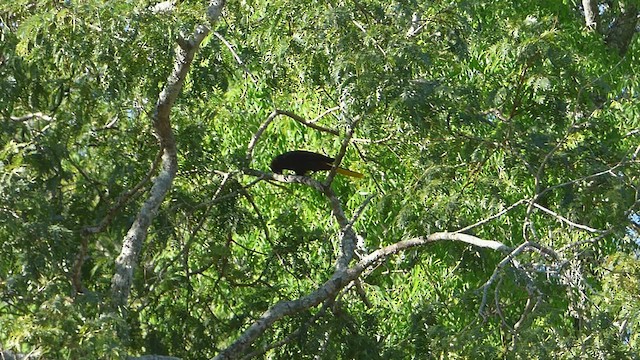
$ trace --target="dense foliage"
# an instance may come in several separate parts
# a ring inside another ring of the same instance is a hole
[[[380,247],[438,232],[461,232],[507,245],[507,253],[458,241],[437,241],[378,260],[336,296],[275,322],[252,346],[253,355],[280,358],[517,358],[634,357],[640,341],[640,262],[637,258],[640,198],[640,44],[635,36],[624,53],[612,48],[610,37],[586,28],[580,5],[572,2],[452,1],[228,1],[221,18],[200,46],[171,114],[179,165],[171,190],[153,218],[138,261],[126,310],[113,305],[111,285],[122,243],[151,189],[160,161],[152,120],[158,98],[173,67],[177,41],[205,22],[206,5],[192,1],[179,1],[165,11],[143,1],[45,1],[19,0],[0,4],[0,345],[0,349],[47,358],[101,358],[156,354],[192,359],[211,358],[235,341],[258,317],[280,301],[297,299],[313,292],[333,275],[344,232],[325,193],[304,184],[261,178],[252,169],[268,173],[271,158],[287,150],[305,149],[336,156],[347,143],[342,166],[367,174],[361,181],[337,176],[331,185],[356,233],[365,244],[356,251],[362,256]],[[617,1],[600,10],[615,25]]]

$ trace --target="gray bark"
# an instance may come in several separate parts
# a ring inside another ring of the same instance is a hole
[[[114,306],[121,308],[125,307],[130,293],[134,270],[138,263],[141,249],[152,221],[156,214],[157,210],[170,190],[177,171],[177,151],[174,137],[170,121],[170,111],[176,99],[180,92],[194,56],[200,44],[210,31],[206,26],[198,26],[190,39],[178,39],[173,71],[169,76],[166,84],[159,96],[152,119],[154,131],[163,152],[160,172],[154,181],[149,195],[139,212],[135,220],[124,238],[120,254],[116,260],[115,273],[112,279],[111,291]],[[207,12],[210,22],[215,22],[220,15],[225,1],[214,0]]]
[[[590,29],[596,29],[597,25],[598,10],[597,6],[597,2],[594,0],[582,0],[585,22],[586,26]]]
[[[638,23],[638,7],[634,4],[628,4],[625,6],[621,6],[620,13],[615,19],[606,35],[606,44],[617,51],[620,56],[624,56],[626,53],[636,31],[636,27]]]
[[[350,283],[358,278],[365,269],[395,253],[411,248],[438,241],[458,241],[467,243],[475,246],[487,248],[503,252],[508,252],[512,249],[497,241],[480,239],[471,235],[456,233],[441,232],[432,234],[426,237],[422,237],[401,241],[377,250],[365,256],[353,266],[344,270],[336,270],[331,278],[314,291],[307,295],[295,300],[279,302],[264,313],[234,342],[216,356],[213,360],[226,360],[239,358],[250,348],[257,338],[273,325],[277,321],[287,316],[295,314],[315,306],[335,296]],[[280,179],[281,175],[272,177]]]

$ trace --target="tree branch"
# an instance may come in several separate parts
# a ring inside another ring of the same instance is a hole
[[[620,12],[611,25],[607,32],[605,42],[606,40],[607,45],[617,51],[620,56],[624,56],[626,53],[636,31],[636,26],[638,22],[638,6],[630,2],[620,3]]]
[[[312,121],[308,121],[296,114],[285,110],[275,109],[260,126],[250,141],[247,148],[246,159],[250,162],[253,156],[253,151],[260,137],[270,124],[278,115],[284,115],[304,125],[316,130],[338,136],[340,131],[334,129],[323,127],[314,123],[318,119],[327,113],[330,109],[317,117]]]
[[[281,340],[268,345],[261,349],[246,355],[241,359],[252,359],[265,354],[270,350],[284,345],[296,339],[298,335],[306,331],[309,326],[313,324],[321,317],[325,314],[328,307],[326,303],[314,316],[302,325],[299,328],[292,332]]]
[[[325,189],[324,185],[318,181],[312,178],[307,176],[287,175],[283,175],[272,173],[267,173],[260,171],[252,169],[244,169],[243,173],[247,175],[255,176],[263,180],[274,180],[279,182],[290,183],[297,183],[304,184],[324,193]]]
[[[338,153],[335,157],[332,168],[329,173],[325,181],[325,185],[330,185],[337,172],[337,168],[338,168],[346,152],[346,150],[349,144],[357,126],[361,118],[356,118],[349,126],[347,133],[345,135]]]
[[[467,243],[475,246],[482,247],[504,252],[509,251],[509,247],[497,241],[485,240],[465,234],[441,232],[432,234],[426,237],[420,237],[402,241],[396,243],[377,250],[364,257],[352,267],[342,271],[336,270],[329,280],[309,294],[294,300],[279,302],[264,313],[235,341],[216,356],[213,360],[234,359],[241,357],[246,350],[250,349],[255,340],[260,336],[277,321],[283,318],[318,305],[324,301],[335,296],[350,283],[358,278],[365,269],[395,253],[415,247],[438,241],[457,241]]]
[[[596,29],[597,27],[598,12],[596,0],[582,0],[583,9],[586,27],[592,30]]]
[[[341,243],[340,254],[336,262],[336,269],[341,270],[345,270],[353,258],[356,249],[357,237],[353,229],[342,208],[341,202],[329,184],[325,183],[321,183],[311,177],[292,175],[283,175],[271,173],[265,173],[251,169],[245,169],[244,173],[248,175],[253,175],[268,180],[274,180],[287,183],[300,183],[312,187],[325,195],[329,201],[332,213],[336,220],[340,228],[341,234]]]
[[[229,50],[236,61],[242,68],[247,75],[251,78],[252,82],[257,83],[257,80],[233,48],[233,47],[222,35],[217,32],[213,32],[213,35],[217,37]]]
[[[133,271],[137,264],[143,241],[146,239],[147,233],[156,212],[171,187],[177,171],[177,149],[170,121],[170,111],[182,87],[195,54],[200,44],[210,31],[206,26],[200,25],[196,29],[191,38],[187,40],[178,39],[173,71],[169,76],[166,84],[159,96],[152,119],[155,134],[158,139],[163,152],[161,170],[154,182],[147,199],[142,206],[135,220],[124,238],[120,254],[116,260],[114,277],[112,277],[111,288],[113,303],[116,307],[123,308],[127,303],[133,280]],[[216,21],[221,13],[225,1],[213,0],[207,10],[207,15],[211,23]]]
[[[131,198],[137,195],[141,188],[151,179],[162,159],[163,152],[159,151],[150,168],[146,175],[131,189],[121,194],[116,200],[113,206],[110,207],[105,216],[97,225],[87,227],[82,230],[86,234],[95,234],[100,232],[106,228],[111,222],[119,210],[128,203]]]
[[[12,116],[9,118],[13,121],[18,122],[22,122],[30,120],[34,118],[42,119],[43,120],[48,121],[52,121],[53,119],[52,117],[42,113],[43,112],[35,112],[37,113],[32,113],[24,115],[19,117]]]
[[[519,246],[515,249],[509,253],[509,255],[502,259],[502,260],[496,267],[492,275],[482,287],[483,289],[483,295],[481,303],[479,307],[478,314],[484,318],[484,309],[487,303],[488,293],[489,288],[497,279],[501,271],[508,263],[512,262],[514,258],[525,250],[531,244],[528,242],[524,242]]]
[[[567,224],[574,227],[590,232],[595,233],[604,233],[607,231],[603,230],[600,230],[589,227],[585,225],[580,224],[573,222],[566,218],[534,202],[533,206],[554,217],[558,220]]]
[[[335,265],[336,271],[341,271],[347,268],[355,253],[357,237],[342,208],[341,202],[329,185],[324,184],[325,189],[324,194],[328,198],[333,216],[335,217],[340,227],[341,234],[340,237],[341,240],[340,245],[340,252]]]
[[[529,201],[525,199],[522,199],[511,205],[505,209],[489,217],[479,221],[473,224],[456,231],[456,233],[461,233],[469,230],[488,222],[499,217],[513,209],[523,203],[527,201]]]

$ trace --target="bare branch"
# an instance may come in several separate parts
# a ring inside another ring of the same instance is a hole
[[[527,201],[529,201],[525,199],[522,199],[503,210],[491,216],[459,230],[455,231],[455,233],[461,233],[469,230],[486,223],[501,216],[521,204]]]
[[[261,125],[256,132],[250,141],[247,148],[246,158],[247,162],[250,162],[253,156],[253,150],[258,140],[263,133],[270,124],[275,118],[278,114],[277,110],[274,110]]]
[[[593,0],[582,0],[583,9],[586,27],[591,30],[595,30],[597,27],[597,20],[598,16],[597,1]]]
[[[360,216],[366,207],[371,201],[375,196],[375,194],[370,194],[363,202],[356,211],[349,222],[350,224],[354,224],[355,222]]]
[[[329,173],[325,181],[325,185],[329,186],[337,173],[337,170],[346,152],[348,146],[358,124],[361,118],[356,118],[349,126],[347,133],[345,135],[338,153],[335,157],[332,168]]]
[[[545,188],[538,196],[541,196],[552,190],[585,181],[593,179],[601,176],[608,175],[615,177],[617,176],[614,172],[617,168],[630,163],[634,161],[640,152],[640,147],[639,145],[631,155],[627,155],[619,162],[613,166],[608,169],[572,180]]]
[[[252,82],[257,83],[257,80],[238,55],[233,48],[233,47],[222,35],[217,32],[213,32],[213,33],[229,50],[236,61],[243,69],[247,75],[251,78]]]
[[[123,308],[127,303],[133,280],[133,271],[137,264],[143,242],[146,238],[148,230],[157,211],[171,187],[177,172],[177,149],[170,121],[170,111],[181,90],[195,54],[200,44],[210,31],[206,26],[199,25],[190,39],[183,41],[178,41],[175,57],[173,70],[159,96],[152,119],[155,134],[158,139],[163,152],[162,159],[162,168],[155,180],[148,198],[144,203],[131,227],[124,238],[120,254],[116,260],[115,271],[111,284],[113,303],[116,307]],[[224,0],[213,0],[207,10],[207,15],[211,23],[216,21],[220,15],[224,4]]]
[[[336,261],[335,269],[339,272],[347,268],[355,253],[357,238],[356,234],[349,222],[342,208],[340,201],[329,185],[325,185],[324,195],[328,198],[331,208],[333,216],[335,217],[341,229],[340,242],[340,252]]]
[[[212,25],[217,22],[221,14],[224,7],[225,1],[226,0],[210,0],[209,2],[209,6],[207,9],[207,17],[209,21]]]
[[[327,110],[324,111],[315,118],[314,119],[309,121],[308,123],[314,123],[318,121],[325,116],[335,111],[340,110],[340,107],[338,106],[327,109]]]
[[[603,239],[607,236],[611,234],[613,232],[610,230],[596,237],[584,240],[574,242],[566,245],[557,250],[557,252],[561,253],[573,248],[581,246],[587,244],[592,244],[597,242]]]
[[[360,118],[356,118],[350,126],[342,142],[341,148],[336,156],[331,169],[324,183],[325,189],[324,193],[328,198],[330,202],[333,214],[341,228],[342,233],[341,235],[340,252],[336,261],[336,271],[342,271],[346,269],[354,256],[357,244],[357,236],[347,219],[342,208],[340,201],[331,188],[331,184],[348,146],[351,139],[359,122]]]
[[[281,115],[285,115],[302,124],[316,130],[338,136],[340,131],[333,129],[324,127],[316,124],[312,121],[308,121],[294,113],[284,110],[275,110]],[[319,115],[316,119],[320,117]]]
[[[279,182],[290,183],[299,183],[304,184],[324,193],[325,189],[324,185],[318,181],[312,178],[307,176],[287,175],[283,175],[272,173],[267,173],[260,171],[252,169],[246,169],[242,171],[248,175],[256,176],[263,180],[274,180]]]
[[[515,257],[524,251],[530,244],[529,242],[524,242],[505,257],[496,267],[492,275],[482,287],[483,289],[483,295],[481,303],[478,312],[480,316],[485,317],[484,313],[484,309],[486,306],[488,294],[489,287],[494,283],[500,274],[503,268],[509,263],[513,261]]]
[[[633,130],[632,130],[626,133],[623,137],[629,137],[640,133],[640,129],[635,129]]]
[[[109,122],[102,126],[101,130],[105,130],[117,128],[117,123],[119,119],[118,116],[114,116]]]
[[[366,37],[370,38],[375,45],[376,48],[380,51],[383,56],[386,56],[386,52],[384,50],[379,44],[379,43],[376,39],[369,35],[363,25],[359,22],[355,20],[352,20],[352,23],[359,29],[364,33],[365,37]]]
[[[169,0],[161,2],[149,7],[149,10],[154,14],[167,13],[171,12],[175,9],[175,5],[177,0]]]
[[[285,115],[296,121],[300,122],[304,125],[319,131],[326,132],[337,136],[339,133],[337,130],[324,127],[317,125],[312,122],[307,121],[303,118],[291,112],[283,110],[275,109],[260,126],[250,141],[247,149],[246,158],[249,163],[253,156],[253,151],[256,145],[258,140],[273,120],[279,115]]]
[[[528,317],[538,306],[542,300],[542,293],[541,293],[532,287],[528,285],[526,288],[529,296],[526,303],[525,308],[520,317],[518,321],[514,324],[513,329],[516,332],[521,328],[524,322]],[[535,297],[535,303],[534,299]]]
[[[19,117],[11,116],[10,119],[16,122],[22,122],[30,120],[34,118],[35,118],[47,121],[52,121],[53,119],[52,117],[42,113],[43,112],[34,112],[36,113],[32,113],[24,115]]]
[[[327,309],[328,309],[328,305],[325,303],[319,311],[310,319],[304,324],[281,340],[264,347],[263,349],[258,350],[246,355],[241,359],[252,359],[265,354],[270,350],[284,345],[296,339],[299,334],[305,331],[309,326],[317,321],[321,317],[325,314]]]
[[[558,214],[536,203],[533,204],[533,205],[544,212],[551,215],[560,221],[569,224],[569,225],[589,232],[596,233],[604,233],[607,231],[603,230],[600,230],[591,228],[585,225],[580,224],[573,222]]]
[[[527,229],[530,229],[532,233],[535,233],[535,229],[532,222],[529,220],[534,207],[534,205],[545,191],[542,187],[542,177],[544,169],[546,165],[554,154],[564,145],[569,138],[570,135],[581,127],[574,121],[566,130],[563,137],[545,156],[542,160],[535,174],[534,180],[535,188],[534,196],[529,200],[524,221],[522,227],[522,235],[525,240],[529,240]]]
[[[496,313],[497,313],[503,327],[507,329],[509,332],[513,332],[513,328],[510,325],[506,320],[502,311],[502,307],[500,304],[500,288],[502,284],[503,279],[501,276],[498,280],[497,284],[495,285],[494,294],[494,300]]]
[[[335,297],[339,291],[358,278],[364,270],[391,255],[407,249],[438,241],[458,241],[499,251],[509,251],[508,247],[500,242],[480,239],[471,235],[443,232],[432,234],[426,237],[420,237],[402,241],[396,243],[377,250],[364,257],[352,267],[342,271],[336,271],[331,278],[315,290],[307,295],[294,300],[279,302],[264,313],[235,341],[228,347],[219,353],[214,359],[218,360],[239,358],[255,341],[259,337],[277,321],[283,318],[316,306],[326,300]]]
[[[421,19],[420,14],[419,14],[415,12],[412,14],[411,25],[406,34],[406,37],[409,38],[413,37],[419,34],[422,30],[426,24],[426,22],[422,22]]]

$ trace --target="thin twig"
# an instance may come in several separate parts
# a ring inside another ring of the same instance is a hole
[[[522,199],[511,205],[505,209],[489,217],[477,222],[473,224],[458,230],[454,232],[456,233],[461,233],[469,230],[486,223],[503,215],[524,202],[529,201],[525,199]]]
[[[513,331],[512,327],[509,325],[502,311],[502,308],[500,304],[500,296],[499,294],[501,285],[502,285],[503,278],[501,275],[498,279],[498,281],[495,286],[494,293],[494,301],[496,309],[496,313],[497,313],[503,327],[507,329],[508,331],[512,333]]]
[[[601,171],[572,180],[548,187],[538,194],[541,196],[545,194],[550,191],[563,187],[575,184],[596,178],[604,175],[608,175],[617,176],[614,172],[617,168],[630,163],[637,157],[640,151],[640,147],[639,145],[631,155],[630,155],[628,160],[626,159],[627,155],[619,162],[613,166],[605,170]]]
[[[314,123],[306,120],[302,117],[292,112],[284,110],[276,110],[279,115],[285,115],[302,124],[316,130],[338,136],[340,131],[337,130],[321,126]]]
[[[382,55],[386,57],[386,53],[382,47],[381,47],[376,39],[369,35],[363,25],[358,22],[359,21],[353,20],[352,19],[352,23],[365,34],[365,36],[370,38],[373,42],[374,43],[376,48],[382,53]]]
[[[274,110],[260,126],[250,141],[247,148],[246,159],[249,164],[253,156],[253,150],[256,145],[258,140],[263,133],[278,114],[277,110]]]
[[[363,202],[356,211],[349,222],[349,224],[354,224],[357,219],[359,218],[366,207],[370,202],[376,195],[374,194],[370,194]]]
[[[532,313],[542,300],[542,294],[538,292],[538,293],[535,297],[535,302],[532,300],[534,297],[536,291],[529,286],[527,286],[528,298],[526,303],[525,308],[520,317],[518,321],[514,324],[513,329],[516,333],[520,329],[526,319],[527,319],[528,315]]]
[[[90,234],[95,234],[100,232],[106,228],[111,222],[119,210],[124,206],[135,196],[137,196],[138,192],[148,183],[160,164],[162,159],[163,151],[160,150],[153,161],[149,170],[145,175],[134,187],[118,196],[113,206],[107,210],[107,213],[103,219],[96,225],[84,228],[83,232]]]
[[[251,78],[252,82],[257,83],[257,80],[238,55],[233,48],[233,47],[222,35],[217,32],[213,32],[213,33],[229,50],[236,61],[243,69],[246,74]]]
[[[327,187],[330,185],[337,173],[337,170],[345,154],[350,141],[361,118],[359,116],[351,123],[349,127],[347,132],[344,137],[340,148],[338,152],[332,165],[333,165],[324,183]]]
[[[339,131],[334,129],[323,127],[308,121],[301,117],[291,112],[283,110],[275,109],[260,126],[250,141],[247,148],[246,159],[249,163],[253,156],[253,152],[258,140],[273,120],[279,115],[284,115],[304,125],[314,129],[322,132],[326,132],[335,135],[339,135]]]
[[[312,120],[308,121],[308,123],[314,123],[318,121],[325,116],[335,111],[340,110],[340,107],[338,106],[327,109],[327,110],[324,111],[315,118]]]
[[[478,313],[481,317],[485,318],[484,309],[487,303],[488,291],[489,288],[496,280],[503,268],[522,252],[530,245],[529,242],[524,242],[505,257],[503,259],[495,268],[493,273],[489,279],[485,283],[482,287],[483,289],[483,295],[481,303],[479,309]]]
[[[604,233],[594,238],[584,240],[571,243],[564,246],[557,250],[558,253],[562,253],[572,248],[581,246],[587,244],[592,244],[597,242],[603,239],[607,236],[614,232],[612,231],[614,230],[609,230]]]
[[[589,227],[585,225],[580,224],[573,222],[558,214],[536,203],[533,204],[533,205],[544,212],[551,215],[560,221],[569,224],[569,225],[589,232],[596,233],[605,233],[606,231],[604,230],[600,230]]]
[[[568,127],[564,136],[554,147],[554,148],[547,153],[539,165],[534,177],[535,189],[534,196],[529,200],[524,221],[523,220],[522,231],[523,239],[528,240],[528,236],[527,227],[533,232],[535,231],[533,223],[529,220],[535,204],[541,196],[541,195],[544,190],[541,189],[541,180],[544,168],[553,155],[563,146],[573,132],[578,128],[575,122]]]

